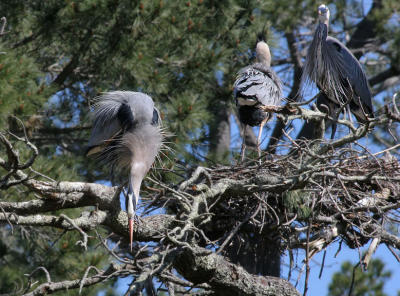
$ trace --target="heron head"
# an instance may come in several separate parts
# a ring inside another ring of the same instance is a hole
[[[258,62],[266,64],[268,66],[270,66],[271,62],[271,56],[270,52],[269,47],[264,41],[259,41],[256,46],[256,52],[257,60]]]
[[[318,7],[318,17],[320,22],[323,23],[327,24],[329,20],[330,14],[329,8],[324,4],[323,4]]]

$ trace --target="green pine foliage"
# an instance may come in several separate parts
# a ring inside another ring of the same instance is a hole
[[[44,74],[40,72],[37,65],[32,58],[25,54],[19,54],[5,43],[0,41],[0,81],[1,85],[0,92],[0,107],[1,111],[0,118],[0,128],[3,129],[7,128],[9,122],[8,117],[13,114],[23,120],[28,121],[31,116],[35,115],[42,106],[46,99],[44,92],[45,86],[43,82]]]
[[[33,38],[27,45],[41,65],[52,65],[57,62],[60,67],[79,65],[79,71],[65,73],[67,78],[55,81],[69,87],[70,99],[77,103],[69,108],[70,115],[77,107],[81,111],[80,119],[84,120],[88,107],[87,100],[103,91],[113,89],[125,89],[145,91],[151,94],[158,104],[171,133],[182,142],[176,147],[181,153],[185,153],[186,143],[203,139],[202,129],[214,120],[209,114],[209,108],[218,101],[232,102],[231,86],[237,70],[249,61],[247,52],[250,44],[253,45],[256,35],[266,24],[259,11],[259,3],[255,1],[246,2],[232,1],[149,1],[143,2],[121,1],[55,1],[43,3],[30,3],[23,9],[31,21],[31,28],[42,28],[33,33],[26,29],[26,22],[15,22],[11,33],[30,32],[22,38]],[[222,83],[216,83],[216,71],[221,71]],[[59,110],[51,110],[50,115],[61,116]],[[227,95],[221,98],[216,96],[222,90]],[[77,93],[83,94],[84,100],[79,101]],[[181,104],[183,109],[180,113],[175,107]],[[238,53],[244,57],[236,63]],[[64,108],[63,115],[69,110]],[[229,103],[225,108],[232,108]],[[76,85],[77,81],[84,85]],[[271,33],[269,39],[274,39]]]
[[[47,75],[29,54],[12,48],[9,42],[0,41],[0,128],[2,132],[8,130],[13,133],[6,136],[13,143],[21,162],[26,162],[32,157],[33,151],[13,135],[23,138],[27,137],[39,147],[39,155],[35,161],[31,175],[37,177],[36,171],[55,180],[64,180],[77,181],[82,179],[77,175],[80,165],[67,153],[59,153],[58,145],[53,144],[38,145],[39,140],[36,136],[39,130],[52,125],[50,118],[46,116],[47,104],[50,95],[55,89],[49,83]],[[60,231],[14,225],[3,225],[0,230],[0,294],[11,293],[21,294],[28,281],[28,276],[39,266],[44,266],[50,273],[55,282],[66,278],[77,278],[82,277],[87,266],[93,266],[102,267],[108,260],[108,254],[93,244],[94,240],[89,240],[89,252],[82,252],[82,248],[74,243],[82,238],[77,232],[64,233]],[[11,201],[24,201],[37,198],[34,194],[21,185],[1,192],[0,198]],[[35,273],[35,279],[44,282],[46,278],[44,273],[38,269]],[[101,285],[90,289],[85,295],[93,295],[105,286]],[[70,217],[79,216],[80,210],[71,210],[63,212]],[[76,290],[68,295],[77,295]],[[2,149],[1,156],[7,158]],[[61,296],[66,293],[56,293]],[[45,182],[50,180],[44,177]],[[95,232],[90,235],[96,236]],[[5,172],[0,168],[2,174]]]
[[[83,277],[86,267],[91,266],[95,266],[99,268],[106,267],[108,255],[102,250],[97,247],[97,241],[89,239],[88,248],[88,252],[83,252],[82,248],[74,243],[82,238],[75,232],[65,233],[55,230],[55,231],[39,229],[32,227],[20,227],[14,226],[12,232],[9,227],[1,229],[0,252],[0,259],[2,263],[2,268],[0,274],[0,293],[14,293],[21,294],[21,292],[28,282],[28,275],[32,273],[37,267],[42,266],[46,268],[50,274],[52,281],[60,281],[67,278],[74,279]],[[100,285],[98,286],[85,289],[85,295],[96,295],[96,291],[104,289],[107,285]],[[45,273],[38,269],[35,273],[34,279],[42,282],[46,281]],[[73,290],[69,295],[78,295],[77,291]],[[65,295],[65,292],[60,292],[55,295]],[[87,233],[95,237],[96,233]]]
[[[283,196],[283,201],[285,208],[289,209],[291,211],[296,211],[298,216],[302,218],[308,218],[311,214],[311,207],[310,209],[311,204],[310,195],[302,190],[293,190],[286,192]]]
[[[354,269],[354,281],[351,295],[358,296],[386,296],[387,294],[383,292],[383,290],[385,283],[391,276],[391,272],[385,269],[384,263],[379,259],[372,259],[367,270],[363,272],[359,266],[355,267],[351,262],[347,261],[342,264],[340,272],[335,273],[329,286],[329,296],[336,296],[349,295],[349,293],[353,277],[353,269]]]

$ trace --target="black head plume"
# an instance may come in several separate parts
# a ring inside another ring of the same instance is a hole
[[[257,35],[257,42],[263,41],[266,42],[268,38],[268,30],[267,23],[265,23],[261,31]]]
[[[257,34],[257,43],[261,41],[267,42],[266,41],[266,37],[265,39],[266,35],[264,31]]]

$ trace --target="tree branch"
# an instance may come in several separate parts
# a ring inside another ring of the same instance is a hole
[[[80,288],[80,286],[87,287],[102,282],[109,280],[110,278],[114,278],[123,275],[121,274],[126,274],[126,270],[124,270],[122,265],[111,264],[109,268],[105,271],[101,273],[95,275],[91,277],[87,277],[83,279],[69,280],[57,282],[49,282],[42,284],[29,293],[24,294],[24,296],[32,296],[45,295],[50,294],[54,292]]]
[[[180,257],[175,260],[175,268],[183,275],[191,281],[195,283],[206,282],[210,285],[217,294],[226,295],[278,295],[282,296],[289,295],[300,295],[294,287],[288,282],[282,279],[273,277],[252,275],[248,273],[241,267],[229,262],[220,255],[212,254],[205,256],[197,255],[205,250],[194,249],[183,252]]]

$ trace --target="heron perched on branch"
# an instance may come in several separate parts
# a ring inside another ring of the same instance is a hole
[[[368,118],[373,118],[373,111],[371,93],[368,84],[366,76],[359,62],[345,45],[335,38],[328,36],[328,30],[330,14],[329,8],[323,4],[318,7],[319,22],[312,41],[309,47],[303,70],[302,81],[303,86],[314,82],[329,101],[324,103],[328,108],[329,114],[336,120],[344,107],[347,107],[355,116],[359,122],[368,122]],[[333,122],[331,138],[334,137],[336,130],[336,123]]]
[[[127,190],[124,190],[129,228],[130,245],[132,250],[133,223],[133,219],[136,218],[136,208],[138,201],[141,184],[145,176],[154,162],[157,155],[162,144],[163,137],[160,125],[159,114],[151,97],[143,93],[126,91],[116,91],[106,93],[99,98],[95,105],[94,122],[88,145],[88,150],[87,155],[98,154],[101,159],[111,167],[112,179],[116,173],[120,174],[126,172],[129,174]]]
[[[245,137],[247,125],[254,126],[260,126],[257,141],[257,147],[258,155],[261,156],[260,143],[263,127],[271,117],[271,112],[275,111],[282,101],[282,85],[280,80],[276,73],[271,68],[271,56],[269,47],[260,37],[256,47],[256,63],[245,67],[240,70],[234,85],[234,95],[238,109],[239,119],[244,126],[241,158],[243,161],[245,148]]]

